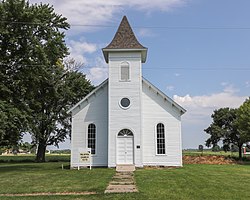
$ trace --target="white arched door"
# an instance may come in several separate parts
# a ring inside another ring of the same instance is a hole
[[[133,133],[128,129],[123,129],[118,133],[117,142],[117,164],[134,164],[134,158],[133,137]]]

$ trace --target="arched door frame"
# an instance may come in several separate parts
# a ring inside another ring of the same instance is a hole
[[[116,163],[119,164],[134,164],[134,136],[133,132],[129,129],[127,128],[123,128],[125,129],[122,129],[118,132],[116,140]]]

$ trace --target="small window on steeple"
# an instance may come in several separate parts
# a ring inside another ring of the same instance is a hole
[[[120,69],[121,75],[121,81],[129,81],[130,80],[129,71],[129,63],[127,62],[122,62],[121,65],[121,71]]]

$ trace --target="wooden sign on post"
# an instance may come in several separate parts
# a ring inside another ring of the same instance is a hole
[[[92,148],[87,148],[89,149],[79,149],[79,155],[80,153],[79,158],[79,163],[83,163],[88,166],[89,166],[91,171],[92,166],[91,166],[92,164],[91,149]],[[80,168],[80,166],[78,166],[78,171]]]
[[[88,152],[84,152],[80,153],[80,158],[82,162],[89,163],[90,161],[90,153]]]

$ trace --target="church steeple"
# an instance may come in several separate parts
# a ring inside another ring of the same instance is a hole
[[[108,54],[109,52],[120,51],[137,51],[141,52],[142,58],[142,62],[146,62],[147,48],[140,44],[137,39],[128,21],[126,16],[124,16],[116,33],[113,39],[109,45],[104,48],[103,49],[103,53],[106,61],[108,64]]]

